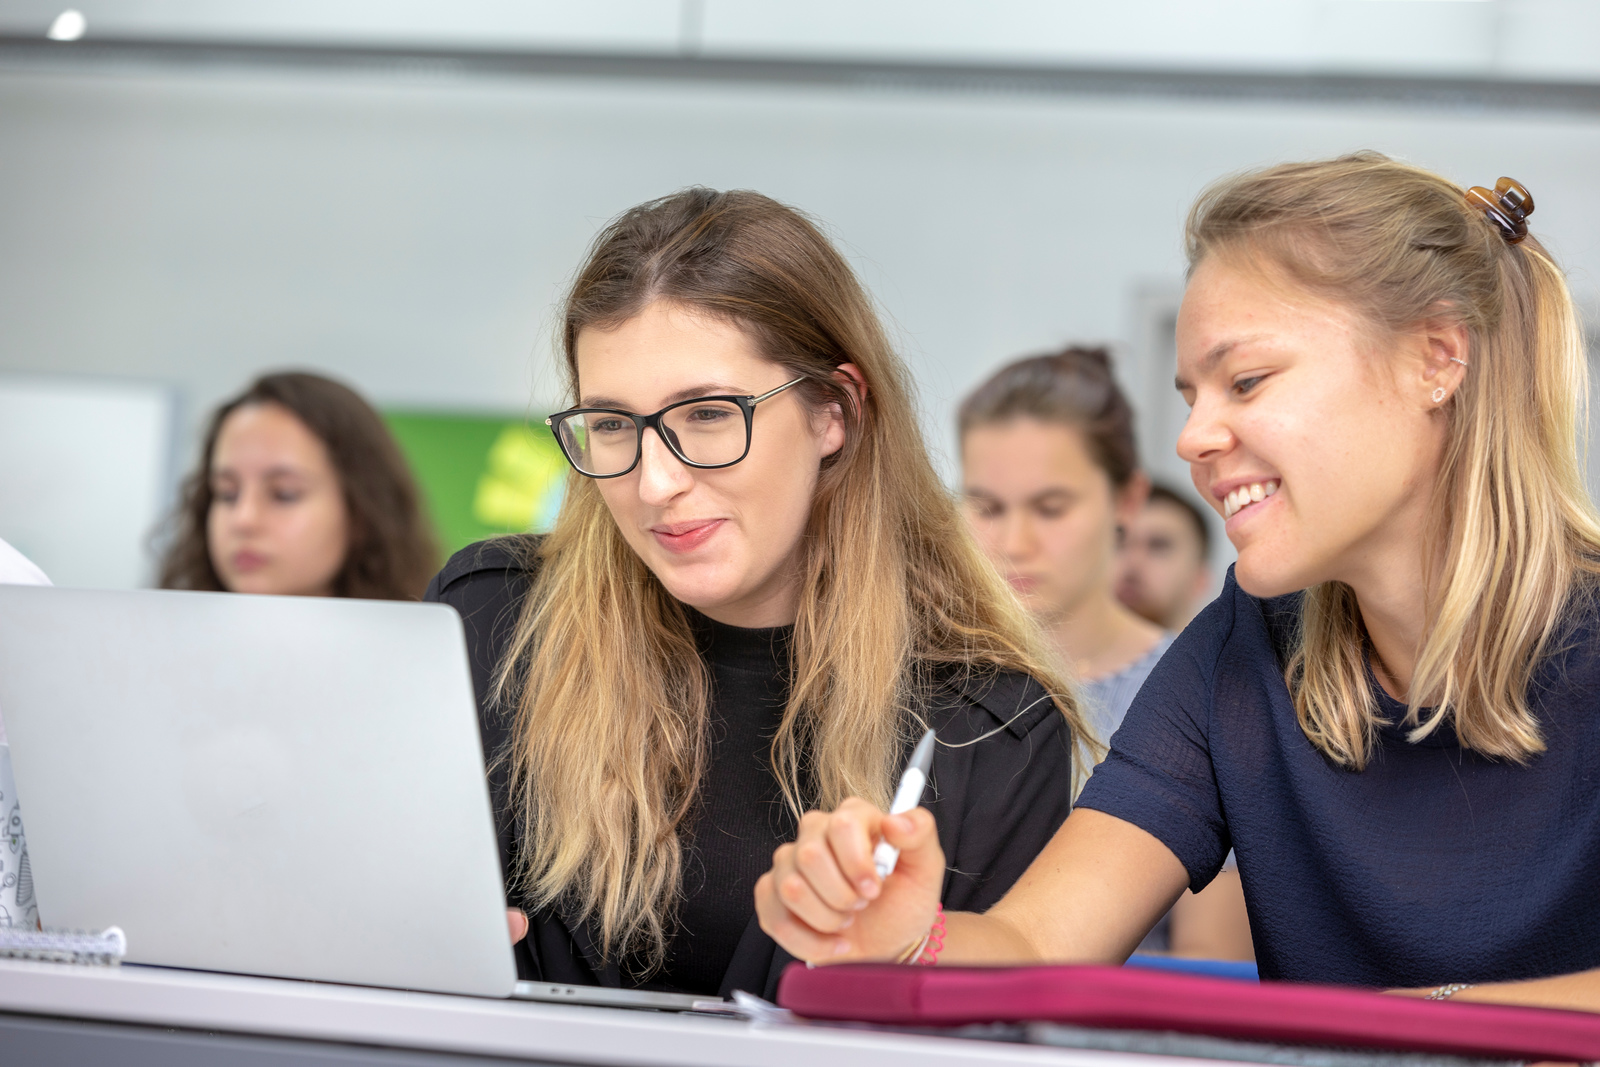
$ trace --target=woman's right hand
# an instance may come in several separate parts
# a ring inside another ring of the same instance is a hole
[[[762,929],[796,958],[814,963],[897,959],[924,940],[936,917],[946,865],[932,814],[920,807],[902,815],[888,816],[864,800],[850,798],[832,813],[808,812],[801,820],[797,839],[775,851],[773,866],[755,885],[755,904]],[[900,849],[898,864],[886,880],[878,878],[872,854],[880,839]]]

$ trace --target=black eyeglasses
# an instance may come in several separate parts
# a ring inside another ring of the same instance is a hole
[[[755,406],[805,380],[803,376],[758,396],[707,396],[679,402],[647,416],[614,409],[575,408],[553,414],[545,420],[570,464],[581,474],[593,478],[619,477],[632,471],[641,459],[643,430],[652,428],[675,456],[687,465],[702,469],[716,469],[738,464],[749,452]]]

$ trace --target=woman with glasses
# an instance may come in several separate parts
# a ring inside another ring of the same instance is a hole
[[[693,189],[629,210],[600,233],[564,304],[562,346],[573,406],[547,420],[573,469],[561,516],[549,536],[502,539],[465,549],[434,579],[428,597],[456,606],[465,620],[483,717],[520,971],[526,979],[716,994],[742,989],[770,996],[787,957],[754,921],[753,889],[777,848],[798,833],[802,812],[862,795],[887,805],[912,744],[931,725],[939,736],[927,797],[949,865],[924,872],[950,907],[983,909],[1000,898],[1068,813],[1081,713],[1035,629],[973,543],[921,440],[907,379],[857,278],[815,226],[800,214],[756,193]]]

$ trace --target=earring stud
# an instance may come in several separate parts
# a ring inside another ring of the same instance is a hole
[[[1435,404],[1442,402],[1445,397],[1446,392],[1444,387],[1440,386],[1435,389],[1432,394],[1432,399]]]

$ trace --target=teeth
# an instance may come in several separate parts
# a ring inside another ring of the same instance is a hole
[[[1276,479],[1260,483],[1254,483],[1240,487],[1228,493],[1224,499],[1224,516],[1225,520],[1251,504],[1260,502],[1278,491],[1280,484]]]

